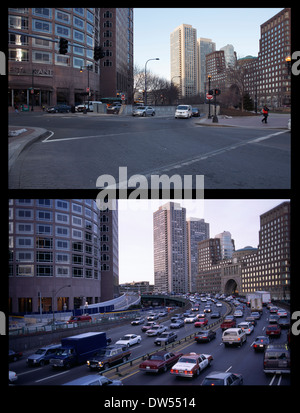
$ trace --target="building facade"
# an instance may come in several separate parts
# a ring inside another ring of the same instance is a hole
[[[9,312],[14,313],[26,313],[44,311],[53,311],[72,310],[86,304],[93,304],[103,301],[103,297],[108,295],[101,289],[101,268],[103,256],[102,245],[100,247],[100,237],[103,232],[103,223],[100,218],[100,213],[94,200],[28,199],[11,199],[9,206]],[[115,298],[112,294],[109,298]],[[105,283],[102,288],[106,288]]]
[[[132,41],[132,28],[133,24],[132,9],[113,9],[118,11],[112,12],[105,8],[9,8],[8,39],[8,83],[9,87],[8,100],[9,106],[22,105],[33,106],[46,106],[60,104],[74,105],[87,100],[99,100],[111,91],[102,88],[100,74],[103,69],[112,68],[102,81],[107,82],[117,77],[120,86],[127,82],[128,91],[132,89],[133,56]],[[116,30],[105,26],[109,20],[104,17],[108,13],[117,16],[130,15],[130,20],[117,19],[115,25],[120,28]],[[94,61],[94,47],[99,45],[105,46],[106,57],[98,61]],[[68,52],[64,55],[59,53],[59,38],[64,38],[68,40]],[[124,42],[130,46],[126,47],[126,52],[123,51]],[[112,90],[116,97],[116,82]],[[131,28],[130,34],[126,31],[129,24]],[[126,71],[126,81],[122,77]],[[126,32],[126,38],[120,42],[123,37]],[[107,45],[108,38],[110,43]]]
[[[220,240],[221,254],[222,259],[228,259],[232,258],[232,255],[235,249],[234,245],[234,241],[231,237],[231,233],[228,231],[224,231],[221,233],[216,235],[215,238],[219,238]]]
[[[211,238],[198,243],[198,274],[196,280],[197,293],[220,293],[221,289],[221,267],[220,263],[222,258],[221,253],[221,247],[219,238]]]
[[[188,276],[189,292],[196,292],[196,279],[198,272],[198,243],[204,240],[209,238],[209,223],[206,223],[204,219],[194,218],[187,218],[187,242]]]
[[[170,36],[171,75],[171,82],[179,88],[179,97],[187,97],[194,96],[199,93],[198,59],[197,46],[197,30],[190,25],[186,24],[182,24],[173,31]]]
[[[153,215],[154,252],[154,277],[155,291],[163,293],[163,292],[188,293],[188,276],[187,251],[186,209],[181,207],[179,203],[169,202],[158,209]]]
[[[219,51],[215,51],[207,55],[206,56],[206,74],[211,76],[211,84],[210,82],[211,89],[219,88],[221,91],[225,91],[226,79],[226,68],[225,53],[223,49]],[[207,81],[207,91],[208,89],[208,78]]]
[[[206,59],[206,55],[211,53],[215,51],[216,49],[216,45],[212,40],[212,39],[203,38],[199,38],[197,41],[198,53],[198,59],[199,81],[199,93],[200,93],[204,94],[208,92],[207,85]]]

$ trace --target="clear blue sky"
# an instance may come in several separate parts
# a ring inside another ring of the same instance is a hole
[[[170,80],[170,33],[178,26],[182,24],[188,24],[197,29],[197,37],[211,38],[216,44],[217,50],[228,44],[233,45],[238,57],[244,57],[248,55],[257,56],[259,49],[260,29],[260,25],[278,13],[283,8],[134,8],[134,61],[139,67],[144,68],[146,61],[151,58],[159,57],[160,61],[152,61],[147,64],[147,69],[155,74]]]
[[[122,283],[136,281],[150,281],[153,285],[154,281],[153,256],[153,213],[157,210],[159,206],[164,205],[169,200],[118,200],[119,212],[119,282]],[[285,199],[269,199],[215,200],[206,199],[202,200],[174,200],[187,209],[187,217],[202,218],[210,224],[210,237],[213,238],[218,234],[224,231],[229,231],[232,237],[235,241],[235,248],[238,249],[248,246],[257,247],[259,242],[260,215],[287,200]]]

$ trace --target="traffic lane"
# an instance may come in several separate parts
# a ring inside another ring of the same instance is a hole
[[[213,160],[213,173],[219,175],[221,186],[223,179],[223,171],[217,172],[214,159],[217,155],[220,162],[218,169],[225,165],[225,173],[231,163],[220,161],[229,148],[231,153],[235,144],[246,143],[250,139],[263,136],[266,132],[261,130],[246,130],[222,128],[205,128],[196,126],[192,123],[184,123],[180,125],[172,120],[164,119],[157,122],[153,119],[146,119],[140,123],[132,123],[129,129],[120,126],[120,122],[112,124],[115,129],[110,133],[100,131],[95,126],[97,122],[88,123],[90,129],[84,133],[80,130],[80,126],[74,130],[70,127],[63,131],[63,135],[56,132],[50,139],[43,142],[36,142],[26,151],[26,155],[22,153],[14,166],[14,170],[10,177],[10,187],[33,188],[43,187],[56,188],[95,188],[98,175],[109,174],[119,181],[119,166],[127,166],[128,177],[135,174],[150,175],[154,173],[164,173],[167,169],[170,176],[174,173],[181,175],[188,174],[202,174],[207,175],[205,185],[209,184],[211,171],[205,169]],[[64,177],[58,181],[56,177]],[[46,151],[43,145],[47,145]],[[228,171],[232,173],[237,171]]]

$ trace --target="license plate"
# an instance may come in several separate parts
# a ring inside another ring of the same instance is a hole
[[[146,366],[146,369],[150,369],[150,366]]]

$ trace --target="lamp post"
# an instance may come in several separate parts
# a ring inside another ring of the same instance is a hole
[[[53,320],[53,326],[55,321],[54,308],[54,301],[55,297],[58,293],[60,291],[64,288],[69,287],[71,287],[71,285],[65,285],[63,286],[56,291],[54,289],[52,292],[52,304]]]
[[[210,93],[211,83],[211,77],[213,76],[209,75],[208,76],[208,93]],[[211,117],[210,108],[210,98],[209,101],[209,110],[208,119],[212,118]]]
[[[146,107],[147,103],[147,74],[146,69],[148,61],[153,60],[161,60],[158,58],[150,58],[152,59],[148,59],[145,64],[145,97],[144,101],[145,100],[144,104]]]
[[[87,86],[88,94],[88,111],[89,109],[89,100],[90,92],[89,77],[89,73],[93,66],[92,65],[88,65],[84,67],[87,69],[88,73],[88,88]],[[80,70],[81,74],[83,71],[83,67],[81,67]]]

